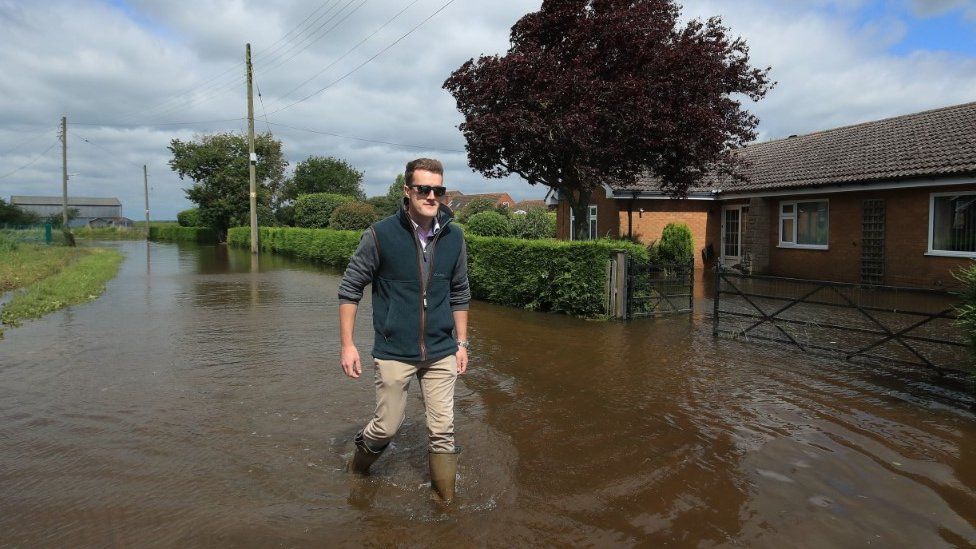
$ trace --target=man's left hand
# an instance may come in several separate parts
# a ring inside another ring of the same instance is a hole
[[[466,348],[460,347],[456,353],[457,365],[457,371],[458,375],[464,374],[466,372],[468,364],[468,351]]]

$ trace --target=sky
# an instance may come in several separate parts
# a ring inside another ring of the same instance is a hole
[[[366,195],[383,194],[407,161],[424,155],[441,159],[446,167],[445,185],[466,193],[507,192],[517,200],[542,198],[547,190],[517,178],[486,179],[468,168],[455,100],[441,87],[448,75],[468,59],[484,54],[505,54],[512,23],[542,4],[537,0],[9,0],[0,0],[0,75],[0,198],[15,195],[61,196],[61,152],[57,134],[61,116],[68,117],[69,195],[119,197],[125,216],[143,219],[143,164],[148,165],[152,219],[175,219],[177,212],[192,206],[182,190],[190,185],[169,169],[169,141],[213,132],[245,130],[244,48],[250,41],[254,62],[256,131],[270,131],[282,141],[290,170],[309,155],[338,156],[363,172]],[[753,65],[770,68],[777,85],[761,102],[744,105],[760,118],[759,141],[768,140],[976,100],[976,0],[689,0],[683,3],[684,19],[717,16],[750,46]]]

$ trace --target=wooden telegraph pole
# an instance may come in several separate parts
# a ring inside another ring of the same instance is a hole
[[[248,126],[249,166],[250,217],[251,254],[258,254],[257,198],[256,175],[256,163],[257,159],[255,151],[253,93],[253,81],[250,44],[246,43],[247,94]]]
[[[62,157],[63,171],[62,175],[63,221],[62,227],[64,231],[68,231],[68,194],[67,190],[68,182],[67,157],[67,133],[66,116],[62,116],[61,122]]]
[[[149,236],[150,224],[149,194],[148,196],[148,178],[147,165],[143,165],[144,173],[144,185],[145,207],[146,229],[147,240]]]

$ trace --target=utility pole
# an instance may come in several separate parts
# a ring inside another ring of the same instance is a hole
[[[144,184],[145,206],[146,228],[146,235],[148,241],[150,226],[150,211],[149,206],[148,183],[148,178],[147,165],[144,164],[143,168],[144,170]]]
[[[67,129],[66,116],[62,116],[61,122],[62,157],[63,171],[62,185],[63,211],[63,230],[68,231],[68,193],[67,189],[68,181],[67,158]]]
[[[253,80],[251,58],[251,48],[248,42],[246,48],[247,92],[248,126],[249,170],[250,216],[251,254],[258,254],[257,192],[256,183],[256,163],[257,159],[255,151],[253,95]]]

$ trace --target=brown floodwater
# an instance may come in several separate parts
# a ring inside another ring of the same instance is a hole
[[[697,315],[619,323],[596,322],[472,303],[472,368],[459,382],[456,408],[458,441],[462,448],[457,505],[446,511],[431,502],[426,467],[426,434],[418,388],[412,386],[406,425],[366,479],[344,472],[353,434],[373,413],[371,374],[355,381],[342,376],[337,360],[337,272],[267,255],[253,263],[247,252],[195,245],[151,244],[119,243],[128,258],[101,298],[10,330],[0,344],[0,546],[165,546],[563,546],[950,547],[976,544],[976,419],[962,396],[919,375],[805,357],[794,350],[712,338],[709,318]],[[371,320],[360,313],[356,336],[363,354],[368,355]]]

